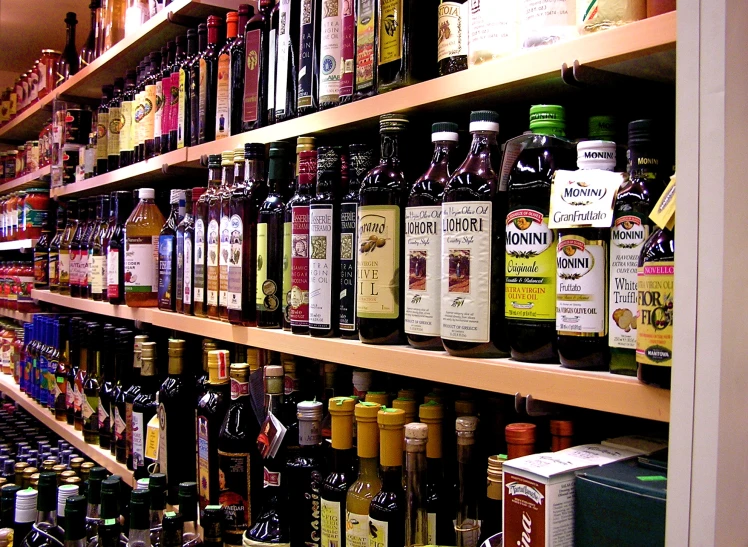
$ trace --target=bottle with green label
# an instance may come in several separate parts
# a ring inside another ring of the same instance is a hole
[[[565,139],[565,109],[560,105],[537,105],[530,108],[530,134],[521,140],[521,149],[509,168],[508,179],[508,212],[506,218],[505,310],[511,355],[515,360],[537,362],[557,362],[556,323],[556,236],[548,226],[551,183],[555,171],[559,169],[573,170],[575,166],[574,144]]]

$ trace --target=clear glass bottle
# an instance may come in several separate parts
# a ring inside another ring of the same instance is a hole
[[[202,539],[198,531],[198,524],[197,511],[198,505],[197,482],[184,482],[179,484],[178,495],[179,509],[183,519],[183,527],[182,531],[183,547],[191,547],[202,544]]]
[[[125,298],[127,306],[136,307],[155,307],[158,303],[157,285],[158,281],[158,261],[154,259],[158,252],[158,240],[161,229],[165,221],[154,200],[155,192],[152,188],[142,188],[138,191],[140,200],[128,219],[125,227],[126,241],[125,264]]]
[[[71,199],[68,203],[68,212],[66,225],[60,241],[59,256],[59,293],[63,295],[71,295],[71,246],[73,238],[79,226],[79,213],[78,200]]]
[[[458,547],[477,547],[481,529],[481,521],[478,513],[479,489],[483,482],[480,476],[480,468],[477,458],[477,451],[475,445],[475,432],[477,428],[478,418],[474,416],[464,416],[456,419],[457,450],[458,508],[455,524],[455,530]]]
[[[195,250],[196,246],[195,237],[195,226],[198,202],[206,189],[201,187],[192,188],[191,195],[191,202],[184,219],[180,225],[178,231],[178,237],[183,232],[183,258],[182,262],[183,266],[183,271],[182,275],[183,285],[182,294],[183,298],[181,311],[177,310],[186,315],[194,315],[195,279]]]
[[[149,510],[150,508],[150,499],[151,495],[148,489],[133,489],[131,494],[130,503],[130,528],[128,536],[128,545],[132,547],[151,547]]]
[[[36,520],[31,531],[22,540],[19,536],[19,543],[24,547],[55,547],[64,541],[64,531],[57,521],[57,474],[53,472],[44,472],[39,474],[38,494],[36,507],[37,511]]]
[[[444,407],[440,404],[433,400],[419,406],[419,420],[428,426],[428,438],[426,446],[427,486],[426,503],[428,522],[428,544],[435,545],[449,543],[453,537],[452,517],[449,513],[447,499],[446,484],[443,460],[443,431]]]
[[[175,255],[175,311],[178,313],[184,313],[184,286],[185,266],[189,269],[188,277],[190,281],[190,287],[191,289],[192,269],[192,240],[188,243],[189,251],[189,264],[185,265],[185,249],[184,236],[188,225],[194,228],[192,193],[191,189],[184,190],[184,212],[176,228],[175,245],[174,251]],[[188,290],[189,300],[188,305],[191,305],[191,290]]]
[[[405,492],[406,505],[405,526],[405,547],[428,545],[427,481],[426,449],[429,427],[424,423],[408,423],[405,427],[405,465],[406,469]]]
[[[104,195],[98,197],[97,204],[97,219],[99,223],[97,232],[92,236],[91,243],[89,247],[89,297],[97,301],[103,301],[107,300],[108,287],[107,274],[107,248],[111,231],[110,224],[111,214],[110,199],[109,195]]]

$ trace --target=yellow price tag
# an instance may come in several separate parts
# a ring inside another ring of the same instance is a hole
[[[676,197],[676,176],[673,175],[668,185],[650,214],[650,218],[656,225],[662,229],[666,229],[673,230],[675,223]]]
[[[159,442],[159,423],[158,414],[155,414],[150,420],[147,425],[147,433],[145,451],[145,457],[154,460],[158,460]]]

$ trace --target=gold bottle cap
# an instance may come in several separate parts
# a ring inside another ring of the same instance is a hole
[[[76,476],[75,472],[71,470],[66,470],[61,473],[61,478],[62,476],[63,480]]]
[[[244,155],[244,147],[242,147],[244,146],[238,147],[233,150],[233,162],[236,163],[244,163],[245,158]]]
[[[52,468],[52,472],[53,471],[59,475],[67,470],[66,466],[62,464],[57,464]]]
[[[81,466],[80,472],[82,476],[82,477],[85,481],[88,477],[91,471],[95,465],[93,462],[84,462]]]
[[[348,397],[334,397],[329,400],[328,407],[331,418],[332,448],[345,450],[353,447],[353,416],[356,402]]]
[[[71,469],[75,471],[80,469],[82,465],[85,461],[85,459],[81,457],[78,457],[71,459],[70,462]]]
[[[78,476],[75,476],[64,479],[64,483],[73,485],[74,484],[78,484],[82,483],[82,479]]]
[[[57,459],[48,459],[43,461],[42,466],[42,470],[46,471],[50,471],[54,469],[54,467],[57,463]]]
[[[382,408],[380,404],[366,401],[368,402],[361,402],[355,405],[354,411],[357,422],[377,422],[378,413]]]
[[[229,350],[212,350],[208,352],[208,360],[209,382],[211,384],[224,384],[228,382],[229,362]]]
[[[229,167],[233,166],[234,162],[234,150],[222,151],[221,156],[222,159],[221,164],[222,167]]]
[[[444,399],[442,395],[434,392],[432,392],[424,396],[424,403],[428,403],[433,401],[440,404],[443,404],[443,399]]]
[[[34,467],[28,467],[23,470],[23,472],[24,478],[29,477],[35,473],[39,472],[38,468]]]
[[[390,408],[383,408],[378,411],[377,419],[381,429],[394,428],[405,426],[405,413],[402,409]]]
[[[383,406],[389,405],[389,395],[385,392],[370,391],[366,393],[365,402],[370,402],[377,403]]]
[[[409,423],[415,419],[417,412],[417,405],[416,400],[412,398],[398,397],[397,399],[393,400],[392,407],[397,409],[401,409],[404,411],[406,419],[406,423]]]
[[[238,381],[244,383],[248,382],[249,370],[249,365],[246,363],[232,363],[230,366],[230,378]]]
[[[28,464],[24,462],[19,462],[14,465],[14,471],[17,473],[21,472],[28,467]]]
[[[257,348],[247,347],[246,352],[246,361],[249,367],[250,372],[258,370],[259,366],[259,358]]]
[[[488,458],[488,466],[487,470],[489,479],[501,481],[503,464],[506,460],[508,456],[501,454],[503,455],[493,455]]]
[[[389,466],[396,467],[402,465],[404,437],[403,432],[405,421],[405,414],[403,410],[391,408],[383,408],[378,413],[378,424],[380,432],[380,462],[382,466]]]
[[[405,388],[407,389],[402,389],[398,391],[397,398],[403,398],[414,399],[414,401],[417,397],[417,393],[415,389],[409,388]]]
[[[168,353],[169,357],[183,357],[186,345],[186,341],[181,339],[168,339]]]
[[[419,406],[419,417],[421,422],[428,423],[436,422],[438,423],[442,421],[444,417],[444,406],[432,400]]]
[[[142,343],[141,348],[141,359],[146,360],[144,359],[149,359],[154,360],[156,357],[156,343],[148,341]]]
[[[29,477],[28,484],[29,486],[36,489],[38,486],[40,475],[38,472],[33,474]]]

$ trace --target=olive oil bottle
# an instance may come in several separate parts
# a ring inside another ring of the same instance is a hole
[[[551,183],[553,175],[557,169],[573,170],[575,165],[574,144],[565,139],[565,112],[563,106],[549,105],[537,105],[530,108],[530,134],[525,137],[522,149],[512,164],[508,177],[508,213],[506,217],[505,311],[511,355],[515,360],[537,362],[557,362],[556,325],[556,270],[555,253],[557,241],[554,232],[548,228]]]
[[[317,150],[303,151],[299,155],[299,170],[297,186],[297,193],[289,202],[292,220],[291,235],[291,288],[289,302],[289,317],[291,325],[291,329],[294,334],[308,334],[309,326],[309,205],[315,186],[317,163]]]
[[[215,305],[217,315],[217,259],[218,248],[217,237],[219,219],[211,218],[211,202],[215,201],[221,181],[221,154],[209,155],[208,164],[208,188],[198,199],[195,211],[194,248],[195,257],[194,262],[194,281],[193,308],[195,316],[204,317],[208,316],[208,294],[210,285],[215,294]],[[209,267],[215,276],[209,283],[208,272]],[[214,239],[211,243],[209,238],[210,233]]]

